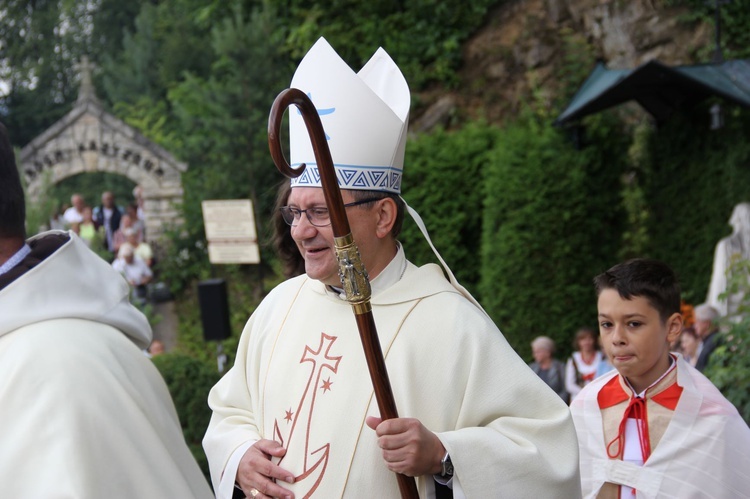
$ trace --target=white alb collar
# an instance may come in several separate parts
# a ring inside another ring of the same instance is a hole
[[[387,266],[374,278],[370,281],[371,289],[371,295],[374,296],[381,291],[387,289],[399,281],[403,276],[406,270],[407,262],[404,251],[401,244],[397,240],[397,252],[395,256]],[[342,288],[330,286],[338,293],[341,299],[346,299],[346,296]]]

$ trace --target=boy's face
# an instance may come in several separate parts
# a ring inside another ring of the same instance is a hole
[[[615,289],[605,289],[600,294],[597,302],[600,333],[603,347],[613,365],[619,373],[626,377],[636,391],[640,393],[658,379],[669,367],[669,345],[679,334],[682,328],[682,315],[675,313],[662,323],[658,311],[643,297],[633,297],[629,300],[623,299]]]

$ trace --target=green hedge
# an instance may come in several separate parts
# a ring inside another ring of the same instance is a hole
[[[616,262],[625,220],[620,205],[620,176],[623,170],[626,147],[621,131],[600,116],[589,121],[589,146],[576,151],[571,140],[561,131],[552,127],[548,118],[526,111],[520,120],[503,130],[491,161],[484,167],[486,192],[481,252],[482,272],[479,288],[483,304],[513,347],[524,357],[530,356],[530,340],[543,333],[558,343],[560,357],[567,355],[575,330],[582,325],[594,326],[596,319],[592,277]]]
[[[419,136],[409,142],[405,159],[403,197],[421,216],[437,249],[463,285],[474,292],[478,283],[481,264],[478,257],[481,233],[483,191],[482,174],[490,153],[499,134],[499,129],[482,123],[474,123],[454,132],[440,130]],[[398,238],[403,242],[408,259],[418,265],[437,260],[413,220],[407,214],[402,235]]]
[[[731,233],[728,221],[735,204],[750,200],[750,143],[747,139],[750,134],[750,112],[729,111],[724,129],[709,131],[708,104],[697,108],[691,113],[674,117],[651,134],[649,146],[649,162],[644,181],[645,198],[650,210],[649,227],[650,255],[668,263],[676,270],[682,283],[684,299],[690,303],[697,304],[705,300],[711,273],[714,250],[719,239]]]

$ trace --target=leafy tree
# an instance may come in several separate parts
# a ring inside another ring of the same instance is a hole
[[[125,33],[133,29],[136,17],[143,6],[148,4],[147,0],[133,0],[126,2],[118,0],[98,0],[94,2],[75,2],[88,8],[96,7],[90,14],[91,22],[90,35],[87,41],[87,52],[92,60],[103,61],[105,55],[117,53],[123,49],[123,38]]]
[[[624,260],[641,256],[647,252],[649,243],[648,222],[650,214],[641,179],[644,175],[644,164],[648,163],[648,141],[653,131],[651,127],[645,123],[636,126],[633,132],[633,140],[628,151],[629,157],[629,170],[624,176],[622,195],[624,208],[627,214],[628,223],[623,233],[622,247],[620,249],[620,259]]]
[[[725,59],[741,59],[750,57],[750,14],[746,0],[731,0],[727,2],[720,0],[721,7],[720,12],[721,18],[720,23],[722,51]],[[684,21],[695,24],[700,22],[715,25],[716,13],[715,8],[716,0],[667,0],[667,4],[685,6],[690,9],[688,14],[682,17]],[[701,51],[701,58],[706,61],[711,60],[715,46],[712,42]]]
[[[72,40],[70,34],[61,33],[61,24],[64,13],[59,1],[39,1],[32,4],[18,0],[7,1],[2,11],[3,20],[0,24],[0,79],[8,85],[8,93],[0,98],[0,113],[5,124],[11,130],[14,143],[24,145],[45,128],[68,111],[76,90],[73,67],[75,48],[70,46]]]
[[[207,3],[203,0],[175,0],[170,2],[144,3],[135,18],[133,27],[124,32],[122,43],[124,49],[107,54],[102,58],[103,74],[102,79],[109,102],[133,104],[146,98],[154,104],[161,100],[166,100],[167,92],[182,81],[186,72],[203,77],[209,74],[214,55],[210,40],[213,25],[230,13],[227,2]]]
[[[288,46],[293,58],[300,59],[320,35],[325,36],[332,45],[355,70],[363,65],[379,46],[383,46],[399,65],[414,89],[421,88],[430,82],[457,83],[455,72],[461,61],[461,45],[484,21],[489,8],[497,4],[497,0],[419,0],[406,2],[398,0],[389,0],[373,2],[362,2],[355,0],[289,0],[280,3],[280,8],[290,27]]]
[[[721,330],[722,342],[712,353],[705,373],[726,398],[735,405],[746,422],[750,425],[750,392],[748,388],[750,384],[750,293],[750,261],[735,259],[730,264],[728,271],[728,279],[727,292],[721,296],[725,297],[737,293],[741,293],[743,297],[737,310],[733,315],[722,319],[723,324]]]
[[[143,0],[124,2],[101,0],[94,2],[38,0],[33,2],[7,0],[0,9],[0,78],[8,87],[8,94],[0,96],[0,117],[12,132],[15,145],[24,145],[69,111],[78,89],[76,64],[85,53],[95,62],[108,50],[119,50],[123,28],[128,27]]]
[[[109,101],[121,106],[127,104],[132,104],[136,101],[152,103],[162,97],[167,90],[159,86],[157,59],[159,52],[159,47],[154,38],[154,18],[156,14],[156,6],[149,4],[145,4],[134,22],[134,32],[126,30],[123,37],[123,50],[103,55],[101,80],[105,95]]]
[[[215,53],[210,76],[205,78],[187,73],[183,81],[170,90],[168,97],[177,121],[177,131],[183,142],[180,154],[191,166],[183,177],[185,192],[184,210],[186,225],[177,244],[192,258],[205,260],[205,254],[198,243],[204,239],[200,201],[204,199],[250,198],[254,204],[259,235],[266,240],[269,233],[262,221],[268,219],[276,193],[276,186],[282,178],[271,162],[267,142],[267,121],[270,104],[280,90],[287,87],[293,69],[280,54],[283,38],[275,13],[269,6],[246,12],[236,5],[231,15],[224,19],[212,30],[211,45]],[[264,247],[263,256],[269,256]]]

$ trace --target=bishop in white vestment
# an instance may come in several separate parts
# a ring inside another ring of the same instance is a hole
[[[218,498],[230,498],[236,481],[248,495],[335,498],[399,497],[394,469],[404,468],[407,475],[416,475],[420,497],[434,497],[436,483],[447,484],[456,498],[517,497],[577,497],[580,493],[575,434],[567,406],[512,349],[494,324],[472,297],[436,264],[418,268],[409,262],[394,235],[399,199],[409,104],[408,86],[392,60],[381,48],[358,74],[354,74],[322,38],[302,61],[291,84],[311,97],[323,120],[337,174],[352,231],[371,279],[373,314],[399,414],[397,422],[411,428],[403,433],[367,417],[380,417],[351,305],[342,298],[333,249],[333,239],[315,162],[301,118],[293,110],[290,114],[292,164],[307,163],[305,174],[292,180],[292,190],[283,213],[305,262],[306,275],[283,282],[266,297],[253,314],[242,333],[235,364],[208,395],[213,414],[204,442]],[[260,453],[272,448],[274,467],[265,465]],[[400,463],[397,455],[407,447],[411,456]],[[403,435],[409,442],[396,442]]]

